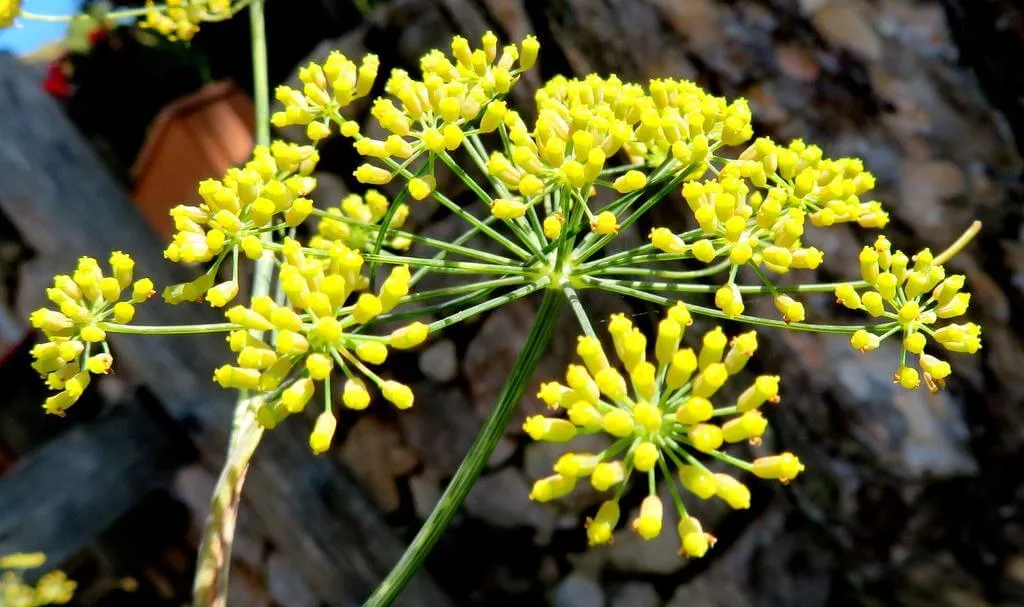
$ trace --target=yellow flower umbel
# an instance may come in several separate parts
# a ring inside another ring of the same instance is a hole
[[[372,251],[375,246],[380,224],[387,214],[391,203],[385,196],[376,190],[366,190],[365,195],[349,194],[344,198],[339,206],[326,209],[327,216],[322,216],[317,225],[317,234],[310,239],[310,247],[327,250],[336,242],[360,251]],[[409,213],[408,206],[400,203],[388,223],[389,230],[397,230],[403,227]],[[406,250],[411,245],[411,241],[407,236],[395,235],[383,243],[394,250]]]
[[[232,14],[231,0],[167,0],[165,7],[159,7],[151,0],[147,0],[146,7],[149,11],[141,22],[141,27],[154,30],[172,40],[191,40],[199,30],[200,23],[205,22],[221,21],[230,18]]]
[[[396,162],[407,166],[422,154],[435,156],[456,150],[463,145],[467,132],[492,132],[506,116],[505,102],[496,100],[508,93],[523,71],[532,66],[537,52],[536,40],[530,36],[518,47],[513,43],[499,49],[497,37],[489,31],[482,37],[481,48],[472,49],[466,39],[460,36],[453,37],[450,57],[434,49],[420,59],[421,80],[415,80],[403,69],[393,69],[384,89],[394,98],[377,98],[370,111],[387,135],[383,140],[359,136],[356,129],[341,134],[356,137],[355,148],[362,156],[389,164],[387,170],[369,161],[356,169],[355,176],[361,183],[384,184],[392,179]],[[417,200],[430,195],[437,183],[429,171],[409,180],[409,193]],[[479,117],[479,130],[472,125]]]
[[[314,451],[321,452],[329,447],[336,425],[332,411],[329,377],[336,366],[347,376],[341,399],[345,407],[358,410],[366,408],[371,400],[368,384],[375,385],[384,398],[402,410],[413,406],[413,394],[407,386],[396,381],[383,379],[367,366],[384,364],[390,349],[407,349],[416,347],[428,337],[428,325],[415,322],[395,330],[387,338],[355,333],[354,329],[395,308],[408,292],[411,276],[406,266],[394,267],[376,295],[366,292],[367,280],[362,274],[363,258],[359,252],[335,242],[324,257],[312,257],[316,250],[304,250],[296,240],[286,239],[281,250],[284,261],[280,268],[280,283],[287,300],[287,305],[278,305],[268,296],[256,297],[248,307],[239,305],[226,311],[227,319],[245,328],[231,333],[228,339],[232,351],[237,353],[236,365],[225,365],[215,370],[214,379],[221,387],[257,391],[258,419],[264,426],[272,428],[288,415],[304,410],[320,382],[324,392],[324,409],[309,441]],[[269,342],[255,337],[248,331],[273,331]]]
[[[609,542],[619,517],[618,502],[634,472],[645,475],[651,489],[631,527],[645,539],[654,539],[661,531],[663,506],[655,491],[657,473],[664,475],[682,519],[679,530],[683,554],[701,557],[713,541],[687,513],[671,471],[675,470],[681,485],[702,500],[716,496],[737,510],[750,506],[750,492],[742,482],[723,472],[712,472],[703,462],[714,458],[762,477],[788,482],[803,470],[803,465],[789,452],[748,463],[726,454],[721,450],[726,444],[748,441],[758,443],[768,424],[759,409],[764,402],[778,402],[778,376],[760,375],[733,403],[717,406],[711,402],[728,378],[742,370],[758,346],[754,332],[739,335],[730,342],[719,327],[703,335],[700,349],[680,348],[681,338],[692,319],[682,303],[670,308],[659,325],[653,347],[653,360],[648,360],[647,338],[622,315],[613,315],[608,328],[624,373],[611,363],[596,337],[579,337],[577,352],[584,364],[568,366],[565,385],[554,381],[542,384],[539,396],[554,410],[564,410],[567,418],[537,415],[527,419],[523,428],[533,439],[558,442],[569,441],[577,435],[602,432],[616,438],[614,445],[599,453],[566,453],[555,463],[553,475],[535,482],[530,498],[543,502],[566,495],[580,479],[589,477],[592,485],[600,491],[616,490],[614,496],[602,505],[595,518],[589,521],[587,531],[591,545]]]
[[[376,78],[379,66],[379,58],[371,53],[363,57],[359,66],[338,51],[332,51],[322,65],[311,63],[299,70],[299,78],[303,85],[301,91],[282,85],[275,90],[276,99],[284,106],[282,110],[275,112],[271,118],[272,124],[278,127],[293,125],[306,126],[306,136],[314,143],[330,135],[330,120],[339,116],[339,111],[358,99],[368,95]],[[358,132],[358,123],[348,122],[342,129],[343,134],[350,136]]]
[[[223,307],[237,295],[237,281],[234,277],[226,283],[214,286],[217,269],[228,254],[237,251],[252,259],[258,259],[264,254],[260,233],[270,228],[286,228],[299,226],[313,211],[313,201],[306,197],[315,187],[316,179],[310,176],[320,157],[312,146],[303,146],[277,141],[268,147],[260,146],[254,150],[252,159],[241,169],[231,168],[222,179],[208,179],[200,182],[198,191],[203,200],[198,206],[178,205],[170,211],[177,232],[163,254],[171,262],[190,263],[214,262],[206,273],[192,282],[166,287],[163,296],[167,302],[197,301],[205,297],[213,307]]]
[[[956,274],[947,276],[944,266],[937,262],[928,248],[910,258],[900,250],[893,251],[890,242],[883,236],[879,236],[874,246],[865,246],[859,256],[862,278],[872,288],[860,292],[851,284],[842,285],[835,290],[838,301],[850,309],[862,310],[874,317],[890,319],[891,323],[879,325],[876,331],[860,330],[853,334],[850,345],[861,351],[875,350],[888,336],[899,334],[902,338],[901,365],[894,374],[894,382],[908,389],[916,389],[923,381],[932,393],[942,388],[951,372],[950,364],[924,351],[929,338],[952,352],[974,354],[981,348],[980,326],[974,323],[949,323],[937,328],[937,322],[963,316],[968,309],[970,294],[963,291],[965,276]],[[919,370],[907,364],[908,354],[917,356]]]
[[[30,323],[47,337],[47,341],[33,347],[32,354],[35,360],[32,366],[46,381],[49,388],[59,392],[46,399],[44,408],[48,414],[63,415],[65,410],[77,401],[90,382],[90,374],[107,374],[113,361],[106,339],[106,323],[127,324],[133,319],[135,312],[134,304],[147,300],[153,293],[153,282],[146,277],[133,282],[134,261],[123,252],[114,252],[109,259],[111,274],[105,276],[95,258],[81,257],[73,275],[55,275],[53,286],[47,290],[47,297],[58,309],[40,308],[30,315]]]
[[[53,571],[40,577],[34,587],[23,581],[23,572],[36,569],[46,563],[44,553],[15,553],[0,557],[0,605],[14,607],[41,607],[47,605],[62,605],[70,602],[77,585],[74,581],[68,579],[62,571]]]
[[[20,0],[0,0],[0,29],[9,27],[13,25],[15,18],[20,14]]]

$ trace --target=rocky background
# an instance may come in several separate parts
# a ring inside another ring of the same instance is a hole
[[[780,140],[801,137],[821,145],[828,156],[859,155],[878,178],[878,194],[893,214],[888,233],[899,248],[941,250],[976,218],[985,226],[969,249],[948,265],[969,277],[973,319],[985,327],[985,347],[978,355],[954,360],[955,377],[941,395],[897,390],[889,380],[899,352],[892,348],[859,355],[841,338],[774,331],[762,332],[760,366],[783,375],[783,405],[773,411],[770,447],[797,452],[809,471],[786,488],[756,483],[753,508],[736,512],[712,503],[693,506],[720,541],[703,561],[683,561],[669,521],[661,538],[648,544],[623,531],[612,546],[587,551],[581,523],[600,499],[584,490],[555,505],[537,505],[526,498],[532,480],[546,474],[563,447],[529,443],[514,422],[456,522],[427,564],[429,575],[460,605],[553,605],[567,607],[902,605],[953,607],[1024,605],[1024,384],[1021,380],[1023,322],[1012,312],[1024,303],[1024,232],[1022,228],[1024,120],[1024,8],[1009,0],[562,0],[391,0],[312,52],[313,59],[336,47],[351,55],[376,51],[385,65],[413,65],[422,51],[445,45],[454,32],[476,37],[489,28],[512,40],[534,32],[542,42],[539,76],[614,72],[626,79],[672,76],[695,79],[717,94],[750,99],[758,132]],[[381,408],[346,420],[334,451],[399,537],[411,538],[453,473],[502,385],[535,312],[530,302],[518,302],[457,328],[422,351],[396,359],[396,373],[415,383],[417,407],[396,416]],[[79,605],[169,605],[187,596],[191,563],[215,473],[196,463],[179,471],[170,487],[151,496],[71,566],[87,582]],[[307,586],[306,576],[263,536],[244,506],[233,564],[231,605],[302,607],[333,603]],[[834,229],[807,238],[827,253],[820,280],[850,277],[860,245],[874,238],[866,231]],[[325,151],[320,197],[332,203],[351,186],[351,152],[338,141]],[[568,314],[535,382],[559,375],[570,357],[577,330]],[[444,238],[462,227],[450,219],[419,210],[416,219],[426,233]],[[586,303],[596,319],[627,306],[612,297],[590,297]],[[841,312],[825,296],[808,304],[810,319],[833,318]],[[526,78],[515,99],[526,104],[541,78]],[[658,221],[680,221],[677,207],[660,207]],[[651,323],[653,308],[633,305],[638,323]],[[541,406],[530,396],[518,419]]]

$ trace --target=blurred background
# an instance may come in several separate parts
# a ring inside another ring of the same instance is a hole
[[[517,87],[513,100],[525,111],[539,82],[556,74],[616,73],[628,80],[667,76],[693,79],[720,96],[749,98],[758,134],[814,141],[830,156],[859,155],[878,178],[877,196],[891,209],[890,237],[899,248],[943,250],[976,218],[985,222],[981,235],[949,266],[969,279],[972,319],[985,327],[983,351],[954,361],[955,376],[941,395],[899,391],[889,381],[899,350],[859,355],[842,338],[764,330],[759,366],[783,375],[783,406],[773,410],[770,446],[799,453],[809,471],[787,487],[756,483],[752,509],[738,512],[703,503],[694,508],[720,541],[702,561],[682,560],[672,528],[650,544],[624,532],[611,547],[587,551],[582,523],[600,499],[584,490],[555,505],[537,505],[526,498],[532,480],[547,473],[561,447],[524,440],[518,425],[540,405],[529,395],[458,518],[403,599],[403,605],[551,605],[573,607],[901,605],[955,607],[1024,605],[1024,319],[1012,311],[1024,304],[1022,152],[1024,148],[1024,6],[1009,0],[272,0],[267,6],[271,85],[293,79],[297,66],[338,48],[351,57],[377,52],[384,67],[415,68],[418,56],[460,32],[475,40],[488,28],[513,41],[533,32],[543,43],[538,67]],[[195,183],[246,159],[253,140],[248,20],[242,15],[227,23],[206,24],[191,44],[171,43],[124,25],[82,19],[71,26],[26,21],[1,33],[0,68],[0,551],[44,550],[81,585],[74,605],[163,607],[187,603],[198,541],[230,428],[231,397],[208,382],[212,368],[226,357],[220,338],[126,338],[115,341],[117,373],[95,382],[65,420],[42,415],[43,386],[29,367],[27,313],[42,301],[44,283],[79,256],[125,247],[160,285],[185,276],[159,263],[168,206],[194,200]],[[383,406],[343,421],[333,451],[315,459],[304,443],[310,420],[291,420],[265,438],[248,477],[231,568],[231,607],[358,605],[383,577],[433,506],[487,413],[526,334],[535,308],[523,300],[468,323],[391,363],[396,375],[415,384],[417,407],[398,416]],[[850,278],[858,249],[875,235],[845,227],[806,238],[827,253],[820,280]],[[325,206],[360,188],[351,176],[356,157],[345,141],[325,144],[316,201]],[[560,374],[575,344],[576,327],[568,315],[534,383]],[[418,230],[443,239],[460,227],[429,204],[413,209]],[[585,302],[595,318],[625,309],[650,324],[652,308],[594,295]],[[211,317],[204,309],[151,311],[142,321],[188,322]],[[809,320],[843,316],[826,297],[808,301]],[[78,2],[36,0],[25,7],[39,13],[70,13]],[[679,223],[681,206],[663,203],[654,220]],[[643,238],[644,227],[622,238]]]

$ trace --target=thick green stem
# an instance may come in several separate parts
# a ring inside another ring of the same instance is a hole
[[[555,289],[547,289],[533,326],[498,399],[496,406],[491,412],[465,458],[431,514],[400,560],[366,603],[364,607],[380,607],[390,605],[398,596],[419,568],[445,530],[479,476],[510,420],[515,409],[553,334],[555,323],[564,302],[561,292]]]

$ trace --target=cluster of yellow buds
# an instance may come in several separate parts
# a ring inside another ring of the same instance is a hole
[[[271,116],[271,123],[279,128],[291,125],[306,126],[306,136],[315,143],[331,135],[330,124],[332,120],[340,120],[339,111],[356,100],[369,94],[378,73],[379,61],[377,55],[369,54],[364,56],[359,66],[338,51],[332,51],[323,64],[311,63],[299,69],[299,78],[303,85],[301,91],[284,85],[278,87],[275,91],[276,98],[284,107]],[[355,122],[345,120],[341,132],[347,136],[355,136],[360,128]]]
[[[165,6],[159,7],[151,0],[147,0],[146,5],[148,12],[140,24],[143,28],[151,29],[172,40],[191,40],[199,30],[200,23],[205,22],[226,20],[231,17],[233,13],[231,0],[166,0]]]
[[[586,528],[591,545],[610,542],[619,518],[619,500],[633,471],[647,476],[652,489],[631,526],[646,541],[658,536],[662,527],[662,502],[653,490],[658,470],[666,478],[681,518],[678,530],[684,555],[702,557],[714,540],[694,517],[688,515],[669,470],[674,467],[681,485],[702,500],[717,496],[733,508],[742,509],[750,506],[750,491],[741,481],[724,472],[713,472],[700,460],[719,459],[761,477],[788,482],[804,469],[798,459],[789,453],[759,458],[750,464],[719,451],[725,443],[758,442],[768,423],[758,408],[766,402],[778,403],[779,377],[762,374],[729,406],[716,407],[711,400],[730,377],[742,371],[758,347],[755,332],[738,335],[730,342],[719,327],[704,334],[699,351],[680,347],[685,328],[693,321],[681,302],[670,308],[658,325],[653,360],[647,360],[647,337],[622,314],[613,315],[608,327],[618,359],[626,371],[625,376],[608,359],[597,337],[580,336],[576,352],[585,364],[568,366],[565,384],[558,382],[543,383],[538,396],[553,410],[564,410],[568,419],[538,415],[527,419],[523,428],[533,440],[566,442],[581,434],[604,432],[615,439],[614,444],[600,453],[566,453],[554,464],[554,475],[535,481],[530,497],[542,503],[569,494],[579,479],[589,477],[592,485],[601,492],[616,488],[616,496],[604,503]]]
[[[350,194],[343,198],[339,206],[329,208],[317,224],[317,234],[310,239],[310,247],[320,249],[330,249],[334,243],[340,243],[357,250],[373,250],[382,219],[386,216],[391,203],[385,196],[376,190],[370,189],[362,195]],[[388,223],[389,229],[397,230],[403,227],[409,215],[408,205],[399,204]],[[404,250],[409,248],[411,241],[408,237],[396,235],[385,241],[385,245],[396,250]]]
[[[517,112],[506,109],[504,105],[494,104],[481,120],[481,131],[488,132],[502,125],[507,129],[510,143],[508,153],[494,152],[488,162],[488,172],[526,197],[537,197],[551,187],[562,186],[577,189],[587,188],[596,181],[605,167],[605,162],[619,151],[625,142],[633,139],[633,126],[638,122],[645,93],[639,85],[622,83],[615,75],[607,78],[591,75],[582,80],[559,77],[552,78],[536,95],[538,116],[533,131],[529,131]],[[632,171],[627,178],[620,178],[615,185],[623,192],[642,188],[646,183],[646,177],[641,171]]]
[[[529,36],[520,45],[508,44],[499,51],[497,37],[490,31],[482,37],[482,48],[473,50],[465,38],[456,35],[451,44],[453,61],[440,51],[431,51],[421,59],[422,80],[416,80],[401,68],[392,71],[384,90],[399,102],[386,98],[376,99],[370,111],[388,135],[384,140],[358,137],[355,146],[360,155],[393,164],[396,159],[406,166],[423,153],[438,154],[455,150],[462,145],[467,132],[476,132],[471,123],[480,117],[480,132],[492,132],[506,112],[504,101],[494,101],[509,92],[523,71],[533,66],[539,46],[535,38]],[[368,162],[356,168],[355,175],[360,182],[379,185],[390,182],[395,172]],[[409,192],[416,200],[428,197],[437,184],[431,173],[425,173],[409,181]],[[356,136],[355,132],[347,133],[343,128],[342,135]]]
[[[99,264],[93,257],[81,257],[73,275],[56,275],[52,287],[47,289],[47,297],[59,309],[39,308],[30,315],[31,325],[42,332],[48,340],[33,347],[32,354],[35,360],[32,366],[46,381],[47,387],[60,392],[47,398],[43,408],[49,413],[62,416],[66,409],[77,401],[90,382],[90,374],[107,374],[113,362],[106,340],[105,322],[124,324],[131,322],[135,314],[135,304],[145,301],[154,293],[154,284],[148,277],[132,281],[135,261],[122,252],[113,252],[109,260],[112,275],[104,276]]]
[[[394,267],[376,295],[363,291],[368,283],[362,274],[363,258],[359,252],[339,243],[333,244],[325,258],[312,257],[296,240],[286,238],[281,251],[284,260],[280,268],[279,279],[288,304],[278,306],[271,297],[255,297],[249,306],[236,305],[225,312],[227,319],[243,328],[230,334],[228,340],[232,351],[237,353],[236,366],[224,365],[216,370],[214,378],[222,387],[259,391],[257,417],[264,426],[274,427],[286,416],[303,410],[315,393],[315,382],[324,382],[325,407],[310,437],[311,448],[318,453],[328,449],[336,427],[336,420],[331,409],[329,377],[337,364],[348,378],[344,385],[342,402],[349,409],[365,409],[371,401],[367,380],[376,386],[385,399],[402,410],[413,406],[413,394],[407,386],[397,381],[382,379],[365,364],[380,365],[387,359],[389,348],[406,349],[416,347],[428,337],[428,326],[417,321],[395,330],[387,337],[364,335],[351,330],[395,308],[409,291],[410,274],[406,266]],[[273,331],[269,342],[253,336],[249,331]]]
[[[0,605],[7,607],[41,607],[47,605],[62,605],[71,602],[77,583],[69,579],[62,571],[53,571],[40,577],[34,586],[23,581],[23,572],[38,568],[45,564],[45,555],[41,553],[14,553],[0,557],[0,594]]]
[[[942,388],[951,371],[949,363],[924,352],[929,337],[951,352],[974,354],[981,348],[981,327],[974,323],[950,323],[938,328],[933,327],[937,322],[962,316],[968,309],[971,294],[962,291],[966,278],[960,274],[947,275],[942,264],[938,263],[929,249],[925,249],[910,257],[901,251],[892,249],[891,243],[880,235],[873,246],[865,246],[859,256],[862,278],[872,288],[861,292],[852,283],[836,287],[836,299],[847,308],[865,311],[873,317],[883,317],[893,321],[892,325],[882,325],[879,330],[886,330],[881,335],[862,329],[853,334],[850,345],[861,351],[875,350],[885,338],[898,332],[902,337],[901,365],[895,373],[894,382],[909,390],[918,388],[922,380],[933,393]],[[906,364],[907,353],[917,355],[920,371]]]
[[[786,146],[780,146],[767,137],[758,139],[745,150],[736,162],[741,175],[757,187],[768,189],[768,197],[775,197],[783,209],[797,208],[803,211],[814,225],[824,227],[846,222],[855,222],[865,228],[883,228],[888,222],[888,215],[877,200],[864,201],[861,197],[875,187],[875,177],[866,171],[861,160],[856,158],[826,159],[820,147],[807,144],[798,138]]]
[[[673,157],[682,167],[697,166],[690,174],[701,176],[713,151],[722,145],[735,146],[746,142],[753,134],[751,123],[752,116],[747,101],[741,98],[731,102],[709,94],[692,81],[671,79],[654,79],[648,84],[649,98],[653,103],[643,109],[634,142],[627,144],[627,150],[633,158],[643,159],[650,166],[656,166]]]
[[[294,227],[306,220],[314,208],[313,201],[306,197],[315,187],[317,181],[310,175],[320,157],[313,147],[276,141],[269,146],[259,146],[254,150],[252,159],[243,167],[229,169],[223,179],[208,179],[200,182],[198,192],[204,202],[198,205],[178,205],[170,211],[177,232],[163,254],[171,262],[196,263],[222,259],[227,253],[237,249],[251,259],[259,259],[264,252],[259,233],[269,228],[284,226]],[[235,279],[213,285],[218,263],[193,282],[167,287],[163,297],[169,302],[196,301],[204,297],[215,307],[224,306],[237,295],[238,285]]]
[[[13,25],[15,18],[21,13],[20,0],[0,0],[0,29],[9,27]]]

